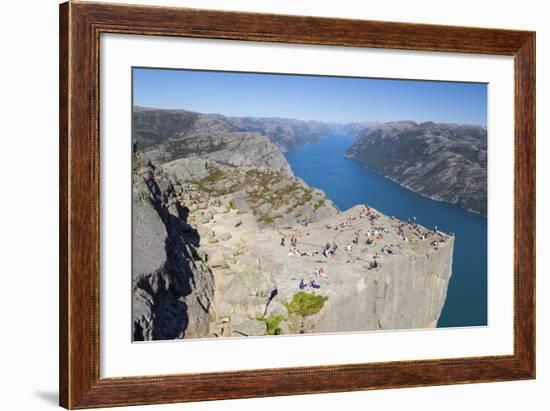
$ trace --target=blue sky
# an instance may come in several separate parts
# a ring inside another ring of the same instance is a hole
[[[376,121],[382,122],[401,120],[448,122],[486,126],[487,120],[487,85],[479,83],[444,82],[338,77],[306,76],[273,74],[133,68],[134,105],[161,108],[180,108],[205,113],[215,113],[230,116],[280,117],[333,122]]]

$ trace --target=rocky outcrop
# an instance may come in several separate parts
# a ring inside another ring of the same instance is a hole
[[[187,223],[187,211],[180,203],[175,187],[166,179],[161,171],[151,166],[136,164],[134,173],[133,192],[133,257],[132,261],[133,273],[133,337],[134,341],[171,339],[206,335],[212,318],[211,308],[214,290],[214,279],[211,271],[198,255],[197,250],[199,238],[196,230]]]
[[[210,199],[214,199],[229,208],[238,210],[242,213],[251,213],[262,226],[272,226],[305,222],[313,222],[337,213],[338,209],[333,203],[321,190],[311,188],[300,179],[292,175],[291,171],[277,164],[274,168],[270,163],[265,163],[260,167],[242,166],[238,167],[207,159],[185,158],[163,164],[161,168],[175,181],[181,182],[191,191],[202,197],[202,204],[207,204]],[[197,222],[204,222],[204,215],[199,215]]]
[[[257,320],[278,321],[279,333],[308,333],[427,328],[436,327],[443,308],[452,271],[453,237],[441,232],[436,232],[413,223],[405,223],[382,214],[371,208],[370,212],[375,218],[360,217],[363,206],[357,206],[349,210],[308,225],[282,228],[278,233],[267,231],[256,232],[249,222],[241,231],[241,240],[234,245],[238,251],[226,267],[232,279],[224,291],[217,309],[218,315],[230,319],[226,335],[237,336],[230,328],[236,315],[240,327],[249,326],[247,335],[264,335],[268,332],[263,329],[257,334]],[[287,247],[281,247],[278,240],[281,234],[288,238],[297,237],[301,256],[290,253]],[[337,251],[325,257],[321,252],[326,242],[339,245]],[[300,288],[300,282],[308,284],[313,277],[316,281],[317,287],[307,286]],[[311,274],[321,266],[324,272],[316,278]],[[374,237],[374,229],[380,233],[370,245],[365,240]],[[235,220],[238,216],[227,215],[228,219]],[[352,244],[351,251],[345,250],[348,244]],[[319,304],[317,308],[309,309],[314,304]],[[341,225],[348,222],[352,225]]]
[[[194,113],[183,110],[163,110],[139,108],[135,108],[134,115],[134,126],[133,139],[135,143],[135,150],[142,152],[146,160],[152,161],[158,164],[165,163],[184,158],[189,159],[209,159],[225,165],[252,167],[263,169],[268,168],[291,174],[290,167],[279,149],[266,136],[254,131],[238,131],[229,120],[221,116]]]
[[[476,126],[449,124],[437,124],[430,122],[418,124],[414,122],[406,121],[389,123],[369,128],[360,132],[356,143],[346,151],[346,156],[361,162],[370,169],[376,171],[410,189],[433,199],[450,203],[486,215],[487,211],[487,129]]]
[[[237,120],[215,115],[205,115],[179,110],[137,109],[134,118],[133,227],[133,340],[157,340],[202,337],[238,337],[262,335],[435,327],[444,304],[451,272],[454,237],[411,223],[405,223],[364,205],[341,212],[323,192],[309,186],[294,175],[281,151],[295,143],[302,144],[323,128],[319,124],[282,123],[277,119]],[[368,133],[380,126],[370,123],[350,124],[348,132]]]
[[[452,267],[454,237],[411,223],[405,223],[366,206],[358,206],[341,213],[327,201],[322,214],[312,214],[306,219],[274,219],[268,222],[259,212],[257,198],[270,199],[281,198],[283,190],[300,180],[269,170],[264,174],[258,170],[225,166],[211,160],[181,159],[154,170],[150,167],[138,167],[134,187],[134,338],[139,339],[165,339],[216,336],[239,337],[256,335],[424,328],[436,327],[444,304]],[[338,250],[325,256],[322,251],[327,243]],[[278,202],[268,206],[271,211],[278,209]],[[290,241],[296,237],[295,249]],[[315,276],[320,267],[324,273]],[[275,190],[263,192],[264,187]],[[186,173],[175,173],[184,168]]]

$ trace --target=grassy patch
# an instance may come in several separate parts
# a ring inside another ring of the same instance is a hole
[[[220,143],[212,145],[203,151],[201,154],[205,153],[210,153],[222,150],[227,146],[227,143],[225,142],[220,142]]]
[[[233,193],[243,189],[247,190],[247,200],[253,214],[257,216],[259,223],[272,224],[283,215],[290,214],[312,201],[317,200],[313,208],[318,209],[324,205],[326,200],[314,195],[314,191],[289,178],[278,171],[253,169],[245,171],[229,168],[221,168],[212,167],[207,176],[197,181],[193,181],[199,190],[217,197]],[[229,209],[238,209],[233,201],[228,204]]]
[[[266,214],[262,214],[259,218],[258,221],[266,224],[271,224],[275,221],[270,215]]]
[[[328,299],[328,297],[301,291],[295,294],[294,294],[290,302],[284,303],[289,312],[304,317],[313,315],[319,312],[323,307],[325,303]]]
[[[224,173],[221,169],[217,168],[213,168],[205,178],[201,180],[201,184],[209,184],[218,182],[224,175]]]
[[[268,335],[278,335],[282,334],[280,327],[280,323],[286,319],[284,316],[280,315],[271,315],[271,316],[264,318],[259,318],[259,320],[264,321],[265,321]]]
[[[316,210],[323,206],[325,203],[325,199],[320,199],[314,206],[314,210]]]
[[[234,173],[231,169],[225,171],[219,168],[212,168],[207,176],[200,180],[196,181],[199,190],[206,192],[215,196],[222,196],[237,191],[239,187],[239,182],[234,180]]]

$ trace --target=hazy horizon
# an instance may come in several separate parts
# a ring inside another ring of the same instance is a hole
[[[420,80],[383,79],[285,74],[275,74],[148,68],[133,68],[133,105],[145,108],[185,110],[208,114],[217,114],[229,117],[250,117],[281,118],[344,124],[368,122],[383,123],[397,121],[429,122],[487,126],[487,84]]]

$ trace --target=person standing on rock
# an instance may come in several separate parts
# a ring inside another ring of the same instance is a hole
[[[283,247],[285,246],[285,238],[283,237],[282,236],[280,245]]]

